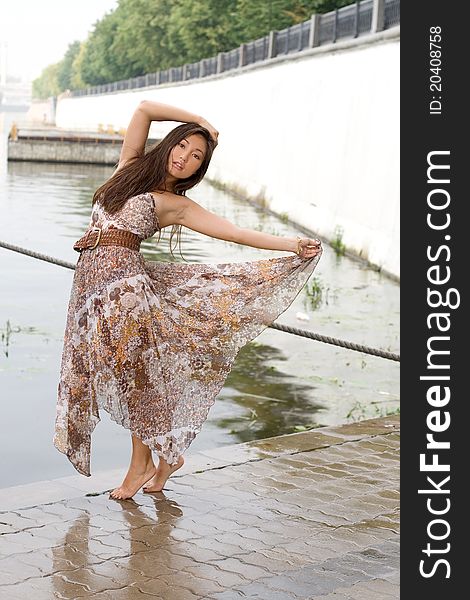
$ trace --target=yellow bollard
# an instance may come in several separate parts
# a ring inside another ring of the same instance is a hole
[[[10,130],[9,137],[12,141],[17,141],[18,137],[18,130],[17,126],[15,122],[13,122]]]

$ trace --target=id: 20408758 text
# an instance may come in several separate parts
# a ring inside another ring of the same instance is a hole
[[[440,115],[442,111],[442,77],[441,73],[442,69],[442,30],[440,26],[431,26],[429,29],[429,90],[431,94],[431,98],[429,104],[429,114],[434,115]]]

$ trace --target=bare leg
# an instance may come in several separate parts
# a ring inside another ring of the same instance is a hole
[[[148,483],[143,489],[144,493],[148,493],[161,492],[163,489],[169,477],[177,470],[183,466],[184,462],[183,456],[180,456],[176,464],[172,465],[168,463],[162,458],[160,456],[158,467],[156,473]]]
[[[146,445],[136,436],[132,435],[132,455],[129,469],[122,484],[111,492],[111,497],[118,499],[126,499],[130,498],[147,482],[156,474],[156,469],[150,448]]]

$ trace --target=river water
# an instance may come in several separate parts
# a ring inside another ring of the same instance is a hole
[[[187,453],[297,431],[306,427],[330,425],[382,415],[399,408],[399,363],[268,329],[242,350],[201,432]],[[52,443],[56,394],[67,305],[73,274],[70,270],[0,248],[0,324],[1,472],[0,487],[75,474],[66,458],[55,450]],[[93,192],[113,172],[111,167],[30,163],[6,163],[6,137],[13,115],[0,115],[0,239],[75,263],[78,256],[72,249],[73,242],[81,236],[88,223]],[[348,257],[338,257],[330,246],[324,243],[324,252],[315,274],[278,322],[380,348],[399,352],[399,285],[381,274]],[[278,218],[266,214],[202,181],[189,195],[208,209],[240,225],[280,235],[296,236],[298,232]],[[186,230],[182,240],[183,254],[189,262],[218,262],[256,260],[282,254],[240,246],[217,240]],[[130,450],[129,433],[110,421],[105,411],[93,435],[92,472],[126,466]],[[168,250],[168,238],[163,236],[159,244],[153,239],[142,244],[145,257],[152,260],[171,260]]]

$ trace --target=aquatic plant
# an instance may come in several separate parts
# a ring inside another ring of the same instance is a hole
[[[342,240],[343,240],[343,235],[344,231],[342,227],[336,226],[334,233],[334,237],[330,244],[337,256],[343,256],[345,253],[346,247]]]
[[[376,418],[396,415],[400,414],[400,406],[396,407],[390,407],[378,406],[384,403],[372,402],[370,406],[365,405],[358,401],[357,401],[346,415],[346,419],[355,422],[369,418]],[[373,410],[371,410],[371,406],[373,406]]]
[[[323,301],[323,292],[324,288],[323,284],[320,279],[316,277],[312,277],[308,282],[305,289],[305,304],[309,306],[313,310],[317,309],[322,305]]]
[[[293,432],[300,432],[309,431],[309,430],[318,428],[322,427],[320,424],[316,423],[310,423],[312,424],[303,425],[299,425],[293,426]]]

